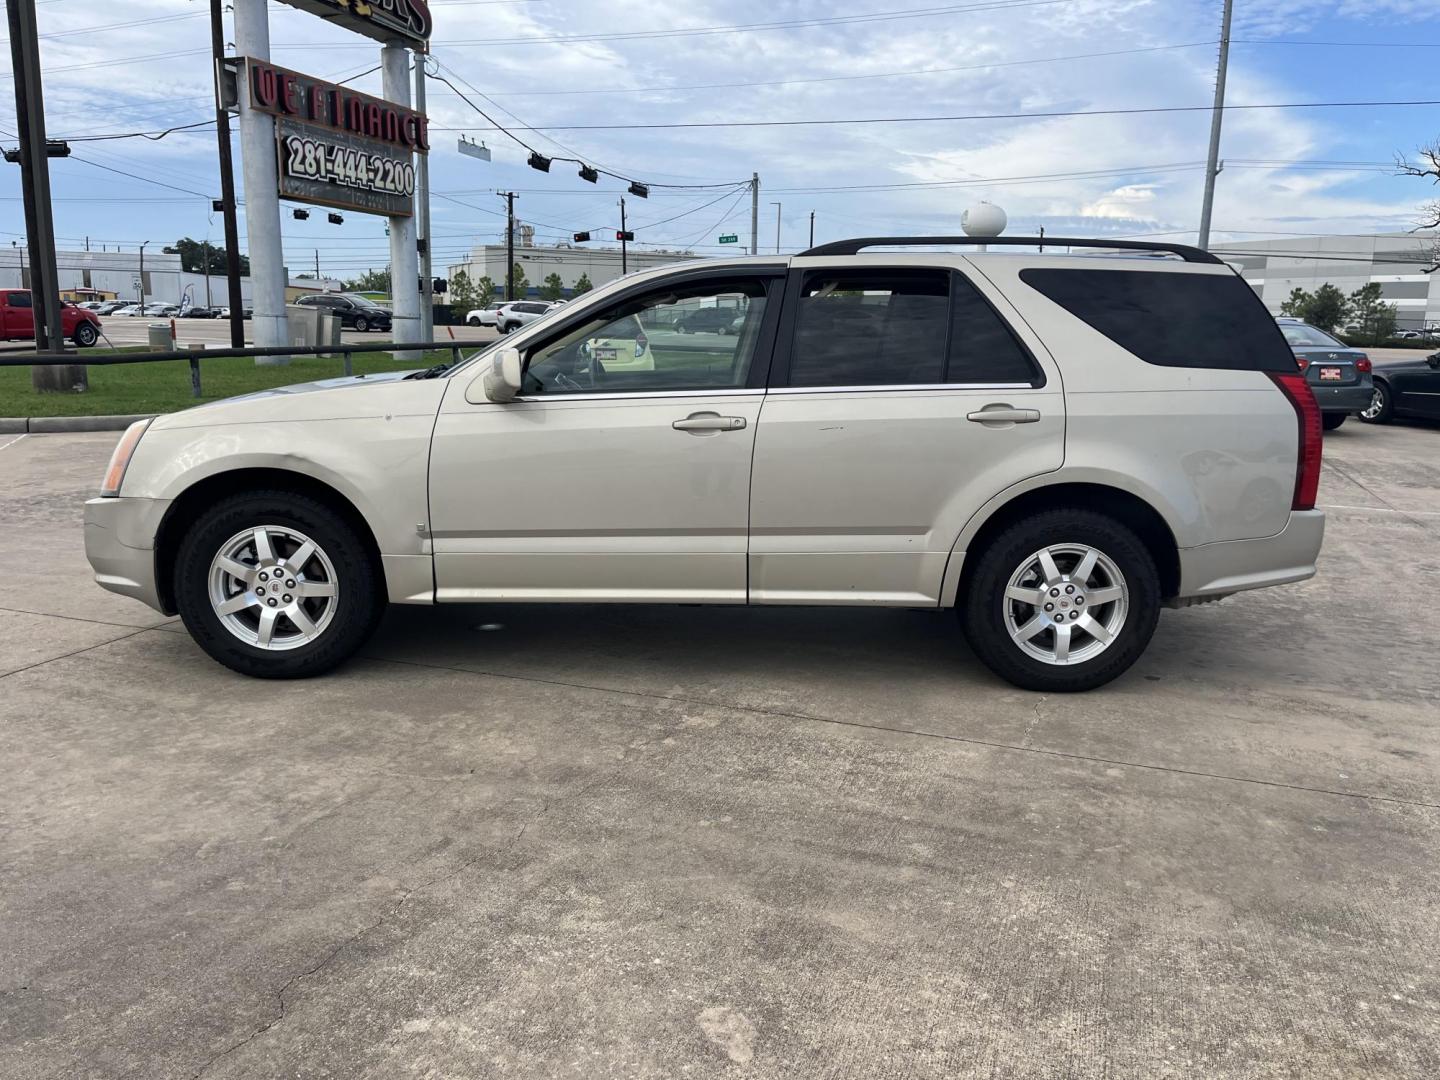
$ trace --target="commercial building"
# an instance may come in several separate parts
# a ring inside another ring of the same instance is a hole
[[[1371,282],[1380,284],[1382,301],[1395,305],[1398,329],[1420,329],[1429,325],[1440,325],[1440,273],[1433,272],[1440,260],[1440,234],[1432,232],[1401,232],[1370,235],[1298,236],[1259,241],[1215,243],[1213,251],[1238,268],[1273,313],[1278,313],[1281,305],[1296,287],[1311,291],[1328,282],[1348,294]]]
[[[146,248],[143,260],[143,283],[139,250],[109,251],[57,251],[58,284],[62,294],[88,290],[114,295],[118,299],[139,302],[143,285],[144,301],[187,304],[222,306],[229,302],[225,275],[186,272],[182,268],[180,254],[165,254],[157,243]],[[28,256],[22,244],[0,248],[0,288],[31,288]],[[241,291],[246,303],[251,299],[249,277],[241,277]]]
[[[592,287],[597,287],[621,276],[621,251],[617,248],[591,248],[565,245],[543,246],[521,243],[518,234],[514,261],[522,268],[525,278],[525,295],[536,296],[550,274],[558,274],[568,297],[581,277],[587,277]],[[506,269],[507,247],[503,244],[476,245],[467,261],[449,265],[448,275],[452,278],[463,269],[473,283],[486,275],[496,286],[497,297],[502,297],[507,277]],[[626,257],[626,268],[631,272],[698,258],[692,251],[640,251],[631,246]]]

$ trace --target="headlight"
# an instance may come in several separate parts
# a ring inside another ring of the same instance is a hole
[[[153,417],[135,422],[126,429],[113,452],[102,482],[100,493],[101,497],[118,497],[128,466],[142,436],[152,421]]]

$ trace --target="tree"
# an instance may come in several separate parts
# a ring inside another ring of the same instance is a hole
[[[487,275],[483,275],[476,284],[476,306],[482,308],[488,307],[493,303],[496,293],[495,282]]]
[[[573,294],[577,296],[590,291],[593,287],[587,273],[583,273],[577,280],[573,288]]]
[[[357,278],[346,280],[343,284],[345,290],[352,292],[379,292],[388,294],[390,290],[390,270],[386,268],[381,270],[368,269]]]
[[[1410,160],[1397,153],[1396,160],[1398,175],[1430,180],[1432,184],[1440,184],[1440,137],[1417,149],[1418,160]],[[1433,200],[1419,206],[1421,217],[1416,229],[1431,229],[1440,227],[1440,200]]]
[[[553,272],[545,277],[541,293],[541,298],[550,302],[558,301],[563,298],[564,292],[563,280],[558,273]]]
[[[206,241],[199,241],[184,236],[173,245],[162,248],[166,254],[180,254],[182,269],[187,272],[196,273],[205,273],[207,260],[210,274],[223,274],[227,272],[228,258],[225,248]],[[239,260],[241,275],[248,275],[250,271],[249,257],[241,256]]]
[[[1346,316],[1349,303],[1341,290],[1329,283],[1324,283],[1313,294],[1297,287],[1281,305],[1281,314],[1300,318],[1312,325],[1326,331],[1333,331]]]
[[[1303,288],[1295,287],[1287,299],[1281,304],[1279,313],[1284,316],[1303,318],[1302,311],[1310,299],[1310,295]]]
[[[448,284],[451,309],[457,319],[464,319],[468,312],[476,307],[476,288],[465,269],[459,269],[450,278]]]
[[[523,267],[517,262],[513,267],[513,284],[514,296],[506,296],[507,301],[523,298],[527,294],[528,284]]]
[[[1384,303],[1381,297],[1381,284],[1372,282],[1357,289],[1349,297],[1348,314],[1359,326],[1360,336],[1371,344],[1377,344],[1393,335],[1396,324],[1396,305]]]

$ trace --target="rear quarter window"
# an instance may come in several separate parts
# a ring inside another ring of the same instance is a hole
[[[1020,271],[1021,280],[1143,361],[1160,366],[1286,372],[1295,371],[1295,358],[1273,319],[1249,285],[1237,276],[1128,270],[1033,268]]]

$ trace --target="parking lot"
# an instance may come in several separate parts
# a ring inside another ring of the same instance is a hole
[[[1150,650],[1120,682],[1085,696],[1045,698],[998,683],[968,654],[949,611],[594,607],[394,609],[360,662],[313,682],[250,682],[209,661],[174,622],[93,585],[82,549],[81,501],[95,491],[115,434],[0,437],[0,714],[8,763],[0,798],[0,1074],[7,1078],[164,1077],[1436,1077],[1440,1060],[1440,426],[1347,424],[1328,438],[1320,500],[1330,519],[1317,579],[1164,616]]]
[[[174,320],[177,348],[203,347],[230,348],[230,330],[228,320],[178,318]],[[172,321],[168,319],[106,316],[101,318],[104,336],[100,345],[110,344],[117,347],[148,344],[148,328],[151,323]],[[497,335],[493,328],[462,326],[435,326],[435,341],[457,340],[471,342],[485,342],[493,340]],[[381,343],[391,340],[390,332],[362,331],[343,329],[342,340],[349,344]],[[251,320],[245,320],[245,341],[253,343]]]

